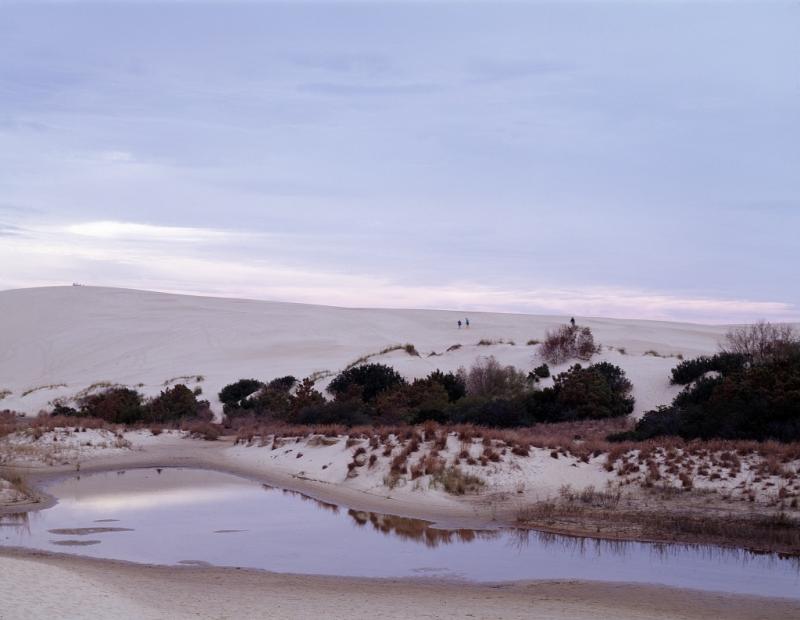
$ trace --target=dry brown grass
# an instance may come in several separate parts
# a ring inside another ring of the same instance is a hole
[[[433,478],[434,484],[439,484],[448,493],[455,495],[462,495],[476,493],[480,491],[485,485],[485,481],[480,477],[463,472],[459,467],[450,467],[448,468],[443,468],[435,474]]]
[[[486,428],[469,425],[442,425],[430,422],[418,427],[403,425],[347,428],[340,426],[313,427],[278,424],[239,428],[240,441],[262,444],[289,438],[294,441],[304,438],[312,444],[324,441],[345,441],[348,446],[364,445],[386,458],[392,485],[409,476],[414,480],[426,475],[425,455],[447,458],[451,466],[467,465],[471,466],[507,463],[509,456],[522,457],[531,456],[533,450],[544,450],[555,459],[565,459],[568,465],[595,463],[616,476],[622,484],[649,489],[660,488],[684,491],[714,488],[727,498],[790,510],[800,502],[800,443],[786,444],[774,442],[732,441],[687,441],[673,437],[634,442],[608,442],[607,436],[630,428],[632,422],[622,419],[611,419],[552,424],[542,424],[527,428],[511,429]],[[453,437],[452,453],[448,454],[448,437]],[[419,459],[410,457],[419,450]]]
[[[771,511],[726,507],[720,508],[708,503],[709,493],[656,486],[652,488],[652,499],[643,502],[633,503],[621,493],[619,486],[599,492],[590,487],[582,491],[575,491],[568,487],[563,487],[558,498],[525,506],[517,512],[518,525],[542,530],[603,538],[647,540],[651,541],[714,544],[748,549],[800,555],[800,520],[781,510]]]
[[[192,421],[190,422],[185,422],[180,425],[180,429],[189,433],[191,437],[201,438],[207,441],[215,441],[222,435],[223,429],[221,425],[205,421]]]
[[[8,482],[17,493],[26,497],[31,497],[33,494],[32,490],[28,483],[26,477],[21,472],[14,468],[6,468],[0,475],[0,477]]]

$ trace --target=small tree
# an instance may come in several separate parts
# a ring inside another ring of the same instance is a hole
[[[294,414],[307,407],[317,407],[325,404],[325,397],[314,387],[315,385],[312,379],[307,377],[300,384],[295,392],[292,402],[292,410]]]
[[[199,403],[194,393],[186,385],[179,384],[165,390],[147,404],[147,420],[154,422],[165,422],[196,417],[198,411]]]

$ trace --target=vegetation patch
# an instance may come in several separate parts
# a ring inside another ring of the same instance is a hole
[[[439,485],[448,493],[454,495],[462,495],[479,493],[485,486],[485,481],[480,477],[463,472],[459,467],[449,467],[441,471],[434,475],[433,480],[434,484]]]
[[[595,342],[590,328],[567,323],[554,330],[548,330],[539,352],[540,356],[548,363],[558,365],[572,359],[588,361],[594,354],[599,352],[600,348]]]

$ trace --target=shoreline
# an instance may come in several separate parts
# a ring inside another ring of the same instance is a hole
[[[492,583],[486,584],[425,579],[376,579],[287,574],[231,567],[162,566],[5,548],[0,550],[0,565],[6,577],[0,600],[3,610],[33,618],[45,617],[51,609],[62,609],[61,617],[88,618],[114,611],[115,615],[158,620],[165,618],[273,617],[290,618],[415,617],[464,618],[463,609],[470,609],[474,618],[541,618],[587,620],[602,617],[654,619],[677,618],[704,620],[723,617],[733,620],[768,617],[774,620],[796,618],[800,612],[800,601],[690,590],[643,584],[565,580]],[[77,586],[84,589],[79,601],[70,595]],[[47,583],[47,588],[37,584],[33,576]]]

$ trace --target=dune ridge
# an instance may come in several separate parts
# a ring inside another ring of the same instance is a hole
[[[547,330],[568,321],[570,317],[434,310],[357,309],[276,302],[192,296],[114,288],[67,286],[0,291],[0,395],[0,408],[35,414],[58,398],[68,399],[109,384],[127,385],[154,396],[167,385],[182,382],[201,389],[217,413],[222,411],[216,395],[223,386],[242,377],[270,378],[290,374],[300,377],[319,375],[318,388],[324,388],[331,376],[364,356],[391,365],[408,378],[423,376],[438,368],[446,371],[469,365],[479,356],[494,355],[501,363],[529,369],[538,362],[537,347],[526,343],[543,338]],[[576,317],[580,324],[591,327],[603,351],[592,360],[608,360],[624,368],[634,385],[637,414],[669,402],[677,390],[668,384],[669,371],[678,361],[677,356],[689,357],[714,352],[727,327],[673,322]],[[383,349],[412,343],[419,357],[400,349],[380,354]],[[472,327],[459,329],[456,322],[469,316]]]

